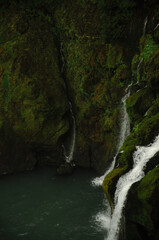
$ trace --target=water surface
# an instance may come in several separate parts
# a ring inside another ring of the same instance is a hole
[[[95,173],[85,170],[76,170],[73,175],[63,177],[57,176],[54,169],[50,168],[46,168],[30,172],[9,176],[0,177],[0,189],[1,193],[0,202],[0,238],[3,240],[16,240],[20,239],[25,240],[86,240],[103,240],[104,234],[95,223],[94,217],[103,208],[103,192],[101,188],[94,188],[91,183],[91,179],[95,177]]]

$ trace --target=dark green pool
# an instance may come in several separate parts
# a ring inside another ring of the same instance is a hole
[[[46,168],[32,172],[9,176],[0,177],[0,190],[1,194],[0,201],[0,239],[5,240],[19,240],[17,239],[27,240],[103,240],[104,236],[103,232],[99,230],[94,220],[94,216],[100,211],[103,206],[103,193],[101,188],[94,188],[91,184],[91,179],[96,176],[93,172],[82,170],[76,170],[74,174],[70,176],[62,177],[56,175],[54,170],[50,168]]]

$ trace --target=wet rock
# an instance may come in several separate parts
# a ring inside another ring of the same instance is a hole
[[[57,173],[60,175],[67,175],[72,174],[73,170],[73,166],[69,163],[64,163],[60,165],[57,169]]]

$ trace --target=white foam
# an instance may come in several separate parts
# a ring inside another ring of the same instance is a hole
[[[111,214],[111,210],[108,202],[107,199],[104,199],[103,204],[103,209],[105,209],[101,211],[97,214],[96,214],[95,218],[95,222],[97,226],[98,231],[103,231],[103,230],[107,232],[110,228]]]

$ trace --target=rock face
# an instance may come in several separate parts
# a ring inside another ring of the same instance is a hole
[[[49,155],[53,163],[60,161],[60,144],[59,146],[60,137],[68,131],[69,127],[69,121],[66,116],[69,109],[67,98],[62,77],[60,71],[59,55],[56,44],[56,39],[54,35],[51,31],[52,25],[49,18],[40,11],[33,9],[23,9],[23,5],[15,5],[15,3],[8,3],[8,5],[3,4],[0,11],[1,17],[0,44],[0,51],[1,55],[0,62],[0,117],[0,164],[2,172],[9,172],[23,170],[33,168],[38,158],[41,158],[43,152],[45,156]]]
[[[76,119],[77,131],[75,159],[77,165],[86,167],[90,166],[101,172],[103,172],[113,156],[116,150],[119,122],[120,102],[124,88],[127,84],[129,80],[129,67],[124,56],[124,45],[116,42],[113,44],[107,41],[106,36],[103,32],[103,27],[104,15],[102,12],[101,6],[98,6],[98,1],[63,1],[63,3],[58,6],[55,12],[55,17],[56,25],[60,33],[61,49],[63,53],[65,64],[64,70],[70,97],[72,101]]]

